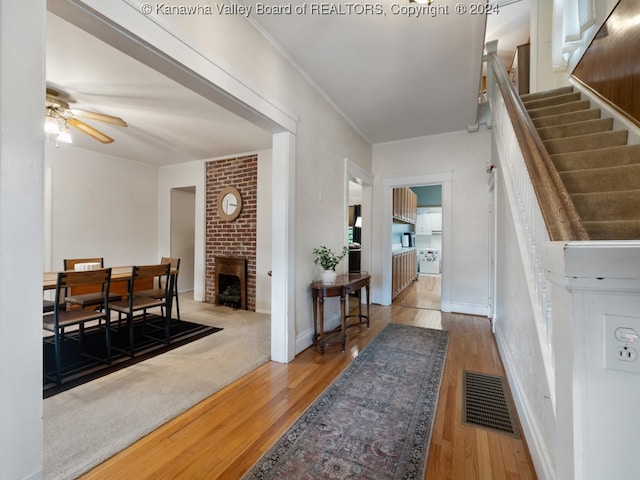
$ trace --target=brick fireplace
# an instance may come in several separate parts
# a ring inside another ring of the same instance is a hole
[[[219,285],[215,284],[220,281],[216,274],[216,258],[221,257],[241,259],[246,262],[245,295],[247,310],[255,311],[256,293],[256,250],[257,244],[256,235],[257,213],[257,155],[247,156],[206,162],[206,254],[205,299],[207,303],[218,304]],[[217,207],[218,194],[228,186],[236,187],[242,197],[242,208],[239,216],[231,221],[226,221],[220,217]]]

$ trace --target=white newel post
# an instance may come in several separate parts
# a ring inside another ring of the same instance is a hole
[[[640,417],[637,413],[640,396],[640,359],[629,361],[617,359],[617,349],[625,347],[625,342],[616,338],[615,324],[634,330],[640,335],[640,241],[556,242],[544,245],[544,264],[547,278],[552,286],[554,328],[553,337],[556,378],[556,409],[557,427],[556,444],[562,447],[556,457],[557,479],[594,480],[604,478],[634,478],[640,470],[640,457],[637,443],[627,435],[640,430]],[[627,344],[636,351],[640,351],[640,340]]]

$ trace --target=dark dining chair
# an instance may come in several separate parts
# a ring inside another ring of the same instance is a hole
[[[103,304],[105,292],[99,285],[88,285],[79,292],[69,288],[64,297],[66,303],[79,306],[83,308],[92,307],[96,308]],[[64,259],[64,270],[67,271],[75,270],[76,265],[80,264],[91,263],[99,264],[100,268],[104,268],[104,261],[102,257],[96,257],[93,258]],[[118,294],[110,292],[108,297],[109,302],[113,302],[122,300],[122,296]]]
[[[144,332],[147,318],[147,310],[154,308],[160,308],[163,325],[162,329],[164,334],[162,339],[146,336],[152,340],[170,344],[170,326],[171,294],[173,286],[170,263],[155,265],[133,266],[131,277],[129,281],[127,299],[110,303],[111,310],[118,312],[120,319],[123,314],[127,316],[127,327],[129,331],[129,354],[132,358],[135,354],[134,317],[135,312],[142,312],[141,324]],[[164,295],[156,297],[139,295],[135,290],[136,283],[145,279],[151,279],[163,286]]]
[[[61,298],[61,294],[67,289],[74,287],[83,287],[93,285],[100,285],[105,294],[103,298],[103,302],[100,309],[84,309],[66,310],[60,302],[53,302],[53,311],[49,313],[43,312],[43,330],[53,332],[53,337],[55,360],[55,373],[53,377],[45,371],[45,378],[53,379],[58,386],[62,384],[62,347],[65,340],[77,340],[80,345],[80,352],[85,355],[108,364],[111,364],[110,317],[109,301],[108,303],[111,274],[111,268],[103,269],[84,271],[64,271],[57,274],[55,298]],[[86,323],[98,321],[98,328],[103,328],[105,335],[105,358],[99,358],[84,352],[84,328]],[[69,333],[65,334],[65,328],[78,326],[77,335]]]
[[[173,287],[170,292],[172,298],[172,302],[175,300],[177,315],[177,319],[180,320],[180,312],[178,292],[178,276],[180,264],[180,258],[162,257],[160,263],[163,264],[169,263],[171,266],[171,271]],[[159,283],[156,288],[138,291],[134,293],[139,296],[147,296],[155,298],[163,298],[165,295],[165,289],[163,285]],[[162,278],[158,278],[158,282],[160,282]]]

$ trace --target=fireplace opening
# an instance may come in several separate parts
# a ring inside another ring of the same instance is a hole
[[[222,305],[240,309],[247,309],[247,284],[246,259],[239,257],[215,257],[214,263],[215,275],[215,301],[216,305]]]
[[[218,276],[218,290],[216,303],[219,305],[229,306],[235,308],[241,308],[241,298],[242,300],[240,279],[234,275],[222,274]]]

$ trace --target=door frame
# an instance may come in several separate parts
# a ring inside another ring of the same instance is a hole
[[[412,187],[436,185],[442,185],[442,246],[441,259],[442,263],[441,286],[441,312],[452,312],[451,287],[451,245],[452,217],[451,213],[452,201],[452,170],[442,172],[427,172],[409,175],[389,176],[381,178],[382,188],[382,232],[380,257],[381,261],[381,281],[378,285],[377,291],[374,295],[377,301],[383,305],[390,305],[392,301],[392,230],[393,188]]]

